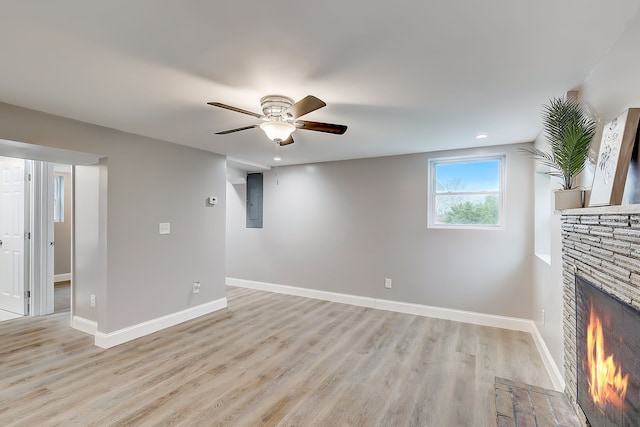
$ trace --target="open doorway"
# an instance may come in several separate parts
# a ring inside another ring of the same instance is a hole
[[[70,327],[95,336],[98,326],[99,311],[95,306],[96,295],[104,295],[106,286],[106,250],[107,246],[106,229],[107,195],[107,157],[99,155],[0,139],[0,156],[23,161],[29,168],[22,178],[28,189],[29,214],[25,222],[29,227],[21,234],[29,256],[25,255],[24,282],[25,313],[31,316],[54,314],[54,249],[55,245],[53,215],[54,198],[53,187],[55,164],[71,164],[71,197],[64,197],[72,203],[69,211],[64,213],[66,218],[72,219],[71,256],[71,285],[69,291],[69,311],[56,315],[68,318]],[[21,318],[9,321],[21,322]],[[6,257],[4,261],[17,258]]]
[[[66,164],[0,156],[0,321],[22,317],[72,312],[73,230],[73,185],[74,179],[73,166]]]

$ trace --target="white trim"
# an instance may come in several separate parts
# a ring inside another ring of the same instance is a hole
[[[71,319],[71,327],[75,329],[86,333],[91,335],[95,335],[97,331],[97,322],[93,321],[77,316],[73,316]]]
[[[548,348],[534,322],[532,320],[532,329],[531,334],[542,360],[556,390],[563,392],[566,384],[563,377]]]
[[[543,262],[550,266],[551,264],[551,255],[549,254],[535,253],[535,257],[539,259]]]
[[[389,300],[338,293],[248,280],[226,277],[226,285],[284,294],[304,297],[365,307],[416,315],[437,318],[478,325],[501,328],[518,331],[527,332],[531,334],[540,356],[556,390],[564,391],[564,380],[541,336],[532,320],[459,310]]]
[[[316,299],[384,310],[469,323],[484,326],[496,327],[520,331],[531,332],[531,320],[458,310],[389,300],[338,293],[317,290],[283,285],[232,278],[226,278],[227,285],[311,298]]]
[[[219,310],[227,307],[227,300],[225,296],[224,298],[213,301],[164,316],[108,333],[97,331],[95,334],[95,345],[102,348],[110,348],[135,339],[181,323]]]
[[[66,273],[64,274],[58,274],[54,275],[54,281],[55,283],[59,282],[70,281],[71,279],[71,273]]]
[[[390,311],[449,320],[477,325],[501,328],[519,331],[529,332],[531,328],[528,320],[519,318],[510,317],[481,313],[431,306],[387,300],[377,300],[376,308]]]
[[[76,254],[75,247],[76,246],[75,239],[75,223],[76,201],[75,196],[76,182],[75,184],[76,176],[76,165],[71,165],[71,197],[70,206],[71,210],[70,215],[70,248],[71,252],[70,263],[70,278],[75,274],[75,258]],[[74,291],[75,283],[72,282],[70,288],[70,314],[73,319],[75,312],[75,293]]]
[[[31,225],[30,255],[31,259],[30,275],[31,301],[31,316],[40,316],[54,313],[54,278],[53,248],[50,244],[53,239],[53,187],[51,183],[53,176],[53,164],[34,160],[31,164],[32,181],[31,186],[31,213],[30,217]]]
[[[341,303],[372,308],[376,308],[374,298],[364,297],[305,288],[254,281],[226,277],[226,283],[227,285],[284,294]]]

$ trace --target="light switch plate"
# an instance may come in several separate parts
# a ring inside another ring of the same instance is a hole
[[[163,235],[164,234],[170,234],[170,223],[159,223],[159,234]]]

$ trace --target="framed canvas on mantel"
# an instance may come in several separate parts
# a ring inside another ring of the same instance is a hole
[[[623,199],[624,189],[630,162],[636,139],[640,117],[640,108],[631,108],[607,123],[604,127],[596,165],[591,193],[588,206],[597,206],[620,205]]]

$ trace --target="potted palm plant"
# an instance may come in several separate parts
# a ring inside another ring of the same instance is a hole
[[[582,104],[576,100],[562,97],[563,98],[552,98],[548,104],[543,106],[543,121],[544,133],[549,146],[549,151],[544,151],[534,147],[529,147],[522,149],[548,168],[544,173],[561,179],[563,189],[555,191],[555,209],[559,210],[573,208],[584,207],[584,190],[575,188],[575,178],[585,168],[589,154],[591,142],[596,132],[596,122],[588,116]]]

